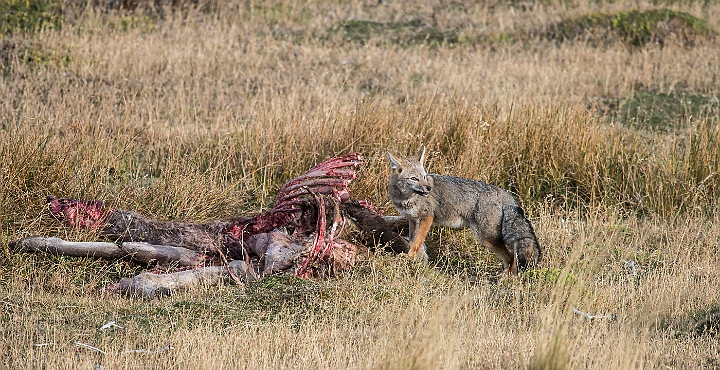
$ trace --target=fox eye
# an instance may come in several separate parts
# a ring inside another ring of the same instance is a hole
[[[415,181],[419,181],[418,178],[413,176],[412,178],[411,176],[411,180]]]

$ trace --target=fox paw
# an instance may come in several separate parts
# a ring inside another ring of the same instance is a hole
[[[424,264],[427,264],[429,259],[427,253],[423,250],[421,250],[413,256],[409,254],[405,255],[410,259]]]
[[[421,251],[415,256],[415,260],[424,264],[427,264],[429,260],[427,253],[425,251]]]

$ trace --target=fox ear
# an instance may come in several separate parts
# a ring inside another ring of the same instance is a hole
[[[391,152],[387,152],[388,157],[390,162],[390,165],[391,169],[399,169],[401,166],[401,161],[390,153]]]
[[[423,144],[415,155],[421,165],[424,166],[425,154],[426,149],[424,145]]]

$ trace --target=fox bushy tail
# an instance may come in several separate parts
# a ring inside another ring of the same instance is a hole
[[[522,272],[537,265],[540,261],[541,257],[541,249],[532,226],[525,216],[522,208],[515,204],[508,204],[503,207],[503,214],[501,228],[501,233],[503,241],[516,260],[514,262],[516,272]]]

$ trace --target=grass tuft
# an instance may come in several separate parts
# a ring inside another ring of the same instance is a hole
[[[690,46],[708,39],[712,39],[718,34],[707,22],[690,14],[665,8],[641,11],[636,10],[614,13],[594,13],[566,20],[550,25],[544,36],[552,40],[566,41],[578,40],[597,45],[606,45],[613,42],[618,41],[634,46],[643,46],[647,44],[663,44],[674,41]]]

